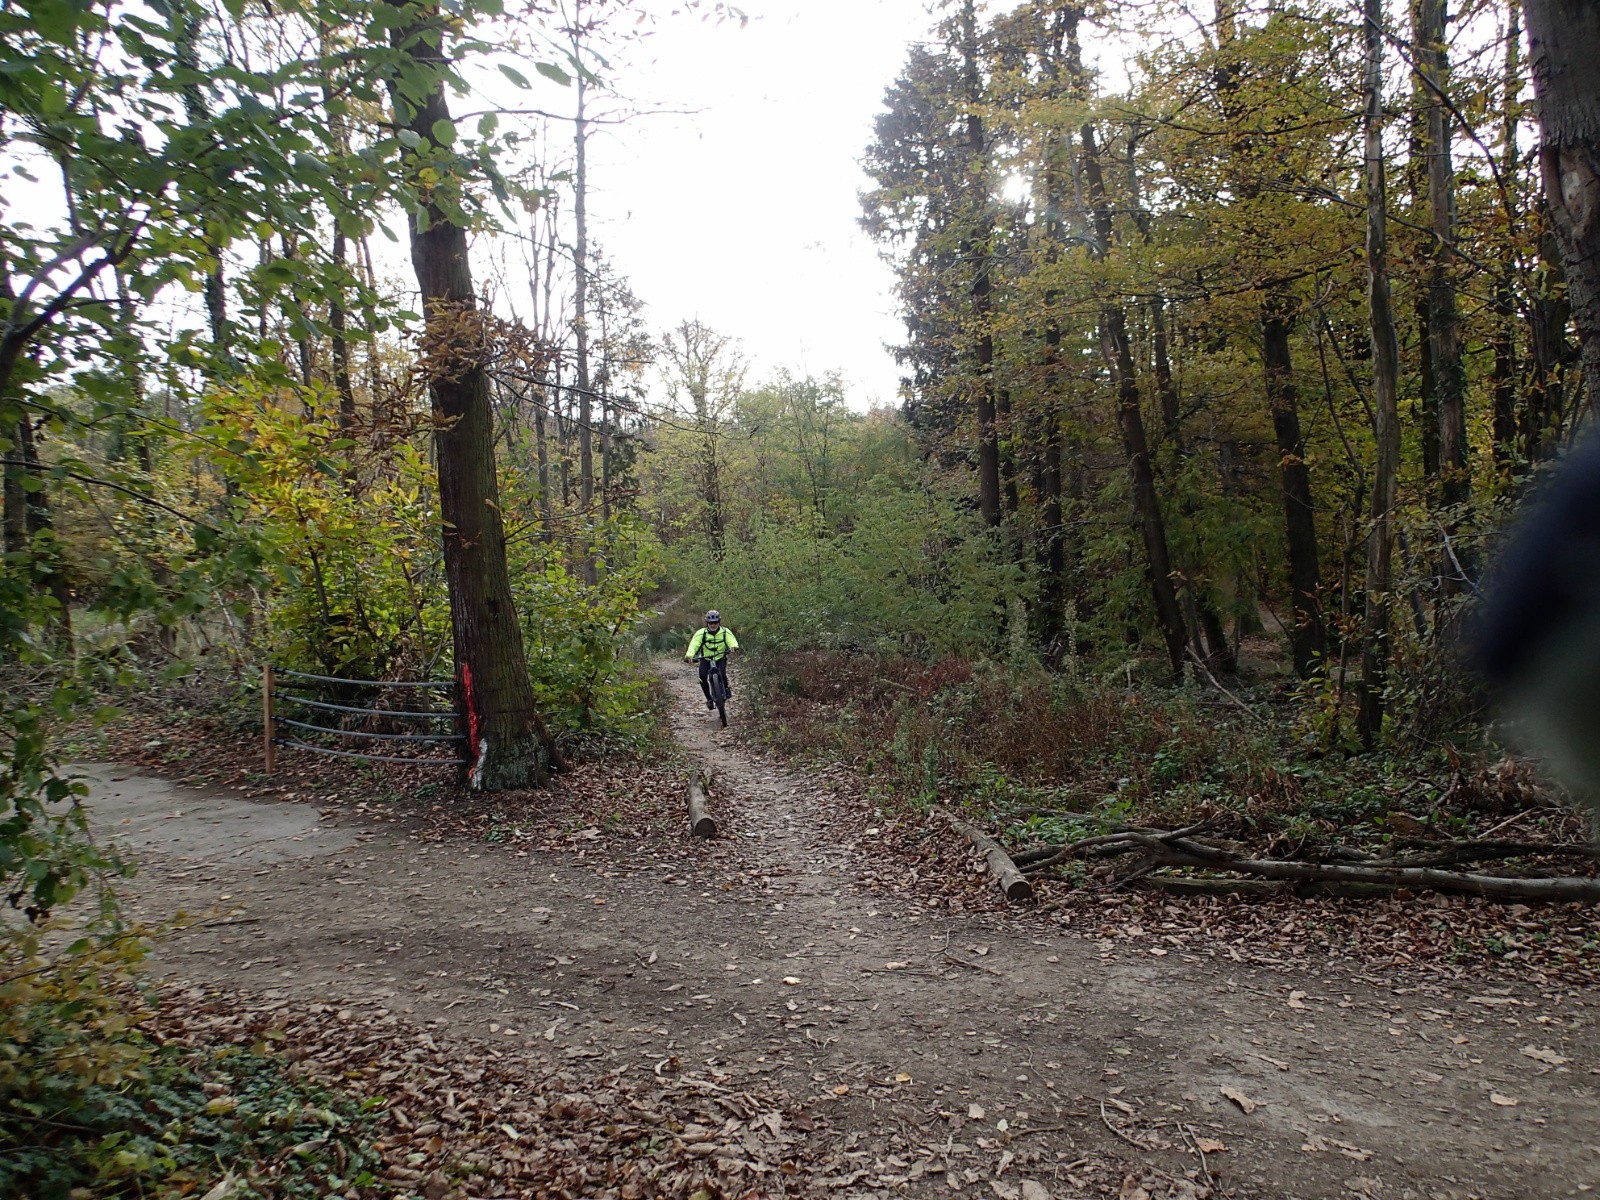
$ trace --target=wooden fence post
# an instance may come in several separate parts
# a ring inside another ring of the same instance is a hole
[[[262,666],[263,745],[265,762],[265,774],[272,775],[275,770],[275,729],[273,695],[273,666],[269,663]]]

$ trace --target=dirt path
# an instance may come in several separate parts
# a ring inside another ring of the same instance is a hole
[[[835,822],[823,790],[737,745],[705,710],[692,673],[668,666],[674,732],[688,754],[715,767],[723,850],[683,842],[680,856],[631,858],[625,837],[610,857],[582,863],[563,853],[457,842],[434,846],[329,809],[243,801],[100,767],[92,803],[98,821],[142,853],[136,901],[149,913],[232,911],[229,923],[191,930],[162,949],[161,968],[178,979],[235,986],[297,1002],[376,1003],[458,1039],[512,1047],[553,1064],[650,1078],[680,1070],[781,1091],[826,1115],[835,1140],[832,1185],[845,1194],[1040,1196],[1197,1196],[1229,1194],[1248,1197],[1501,1198],[1579,1196],[1600,1187],[1600,1047],[1594,995],[1545,996],[1366,977],[1340,965],[1309,976],[1196,957],[1137,933],[1113,944],[1025,918],[942,915],[856,886],[871,833]]]

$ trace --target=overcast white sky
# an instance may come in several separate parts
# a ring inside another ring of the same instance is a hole
[[[867,182],[858,165],[886,89],[904,64],[908,43],[926,37],[932,23],[925,0],[752,0],[741,5],[751,18],[747,26],[668,18],[611,73],[623,92],[695,113],[685,116],[648,116],[596,136],[591,154],[591,225],[609,257],[631,280],[658,330],[693,316],[741,341],[758,380],[782,365],[798,372],[842,371],[856,408],[896,401],[898,370],[884,346],[903,337],[892,294],[892,275],[858,225],[858,192]]]

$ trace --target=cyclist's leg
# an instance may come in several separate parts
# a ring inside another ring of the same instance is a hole
[[[728,659],[726,656],[718,661],[718,668],[720,673],[723,693],[726,698],[732,698],[731,684],[728,669]]]
[[[714,705],[708,680],[712,664],[709,659],[702,658],[699,663],[699,679],[706,703],[707,708],[712,709]]]

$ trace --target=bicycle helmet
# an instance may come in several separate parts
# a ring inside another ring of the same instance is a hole
[[[720,622],[720,614],[718,610],[713,609],[706,612],[705,617],[706,624],[715,624]]]

